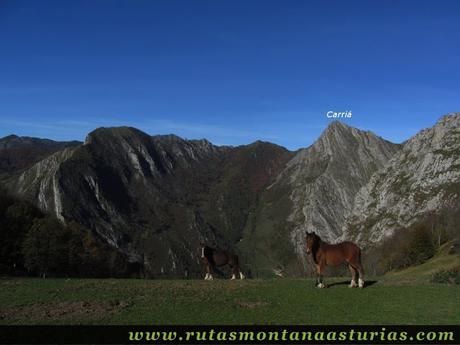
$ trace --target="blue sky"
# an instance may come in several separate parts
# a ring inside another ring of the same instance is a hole
[[[0,137],[13,133],[61,140],[74,139],[83,140],[86,134],[96,127],[130,125],[152,134],[174,133],[187,138],[206,138],[217,144],[245,144],[259,139],[273,142],[294,149],[309,146],[329,123],[326,112],[352,110],[353,117],[344,121],[353,126],[371,130],[389,140],[401,142],[425,127],[432,126],[441,115],[460,110],[460,1],[311,1],[213,0],[89,1],[0,0]]]

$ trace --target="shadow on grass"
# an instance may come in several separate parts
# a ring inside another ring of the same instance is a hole
[[[329,284],[327,284],[327,287],[331,287],[339,285],[349,285],[350,283],[350,281],[348,280],[344,281],[336,282]],[[368,287],[373,285],[377,283],[379,281],[373,280],[369,280],[371,281],[365,281],[365,287]]]

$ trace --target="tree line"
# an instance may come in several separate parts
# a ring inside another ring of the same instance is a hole
[[[406,228],[397,229],[392,235],[385,239],[378,245],[367,251],[366,256],[366,261],[367,271],[374,275],[379,275],[390,271],[402,269],[415,265],[421,264],[433,257],[442,245],[453,240],[459,240],[458,224],[460,223],[460,206],[455,206],[428,213],[419,221]],[[460,251],[454,246],[455,252]]]
[[[101,240],[90,230],[74,222],[64,224],[53,216],[42,212],[32,204],[10,195],[4,190],[0,189],[0,274],[17,275],[68,277],[114,277],[127,275],[126,269],[129,265],[125,256]]]

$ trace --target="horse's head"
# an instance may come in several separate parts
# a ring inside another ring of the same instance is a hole
[[[310,232],[312,233],[306,231],[306,238],[305,242],[306,252],[308,254],[312,253],[313,249],[315,246],[319,237],[313,232]]]

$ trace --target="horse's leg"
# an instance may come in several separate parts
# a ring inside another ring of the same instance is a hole
[[[316,280],[317,285],[315,285],[319,288],[324,288],[326,287],[324,283],[323,285],[322,278],[322,273],[324,266],[323,264],[318,264],[316,265],[317,275],[317,282]]]
[[[232,269],[232,276],[231,280],[233,280],[237,278],[239,274],[239,277],[241,279],[245,279],[245,277],[243,273],[242,273],[240,269],[239,264],[238,256],[234,255],[235,256],[231,257],[230,266]]]
[[[235,280],[236,278],[236,276],[238,272],[237,266],[233,264],[230,264],[230,265],[232,272],[231,280]]]
[[[239,275],[241,280],[245,279],[245,275],[241,272],[240,268],[238,266]]]
[[[209,269],[207,264],[206,267],[206,274],[204,280],[208,280],[209,273]]]
[[[205,258],[204,260],[206,267],[206,274],[204,280],[208,280],[209,274],[209,263]]]
[[[348,266],[350,271],[352,275],[351,283],[350,283],[349,287],[352,288],[356,287],[357,286],[356,281],[356,276],[357,272],[355,268],[353,268],[353,266],[349,264]]]
[[[318,287],[319,287],[320,281],[321,281],[320,276],[320,268],[319,264],[316,264],[316,279],[315,286]]]
[[[349,262],[349,265],[358,272],[359,277],[358,280],[358,284],[359,288],[363,288],[364,286],[364,271],[362,267],[360,257],[360,253],[358,253],[357,259],[353,261],[355,262]]]
[[[358,251],[356,259],[356,263],[355,267],[357,270],[359,274],[359,277],[358,282],[359,288],[363,288],[364,286],[364,271],[362,267],[361,260],[361,251],[358,247]]]
[[[212,267],[210,263],[208,262],[206,266],[206,268],[207,272],[205,278],[203,279],[208,280],[213,280],[212,272]]]
[[[319,274],[320,271],[319,266],[320,265],[316,264],[316,276],[315,287],[318,287],[320,279],[319,276],[320,272]]]
[[[356,268],[359,274],[359,277],[358,282],[359,288],[363,288],[364,286],[364,271],[361,265],[361,263],[358,263]]]
[[[239,278],[242,279],[240,280],[245,279],[245,277],[243,273],[241,271],[238,264],[237,263],[234,267],[233,272],[233,277],[234,277],[236,278],[239,274]],[[235,278],[233,278],[231,278],[233,279]]]
[[[209,267],[209,276],[208,280],[213,280],[213,278],[214,266],[210,264]]]

